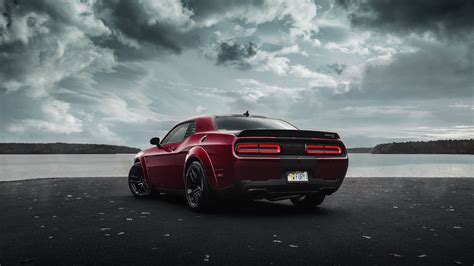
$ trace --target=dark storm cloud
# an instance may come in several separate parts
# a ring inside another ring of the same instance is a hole
[[[254,43],[250,42],[246,45],[242,44],[238,44],[234,42],[223,42],[219,45],[217,59],[217,64],[228,65],[234,66],[239,69],[243,70],[248,69],[252,67],[244,60],[251,57],[255,55],[257,51]]]
[[[421,33],[429,31],[441,36],[452,37],[452,36],[463,37],[464,34],[473,32],[474,18],[474,2],[470,0],[418,0],[410,1],[388,0],[338,0],[337,2],[343,7],[349,10],[349,19],[354,26],[369,28],[387,32],[396,32],[405,33],[414,32]]]
[[[321,69],[323,72],[330,73],[334,73],[338,75],[340,75],[347,69],[347,65],[343,64],[340,64],[336,63],[334,64],[328,64],[322,67]]]
[[[105,0],[98,3],[96,7],[100,18],[116,33],[116,37],[124,43],[130,46],[135,46],[148,45],[157,46],[165,50],[177,53],[181,52],[183,46],[188,45],[193,41],[192,37],[188,33],[192,26],[192,22],[190,18],[191,14],[189,10],[183,8],[179,3],[157,4],[152,1],[127,1]],[[114,43],[117,39],[113,39],[109,44],[119,46],[118,48],[124,48]]]
[[[92,80],[94,74],[103,71],[111,71],[121,61],[141,60],[167,53],[179,53],[186,47],[194,47],[198,45],[197,36],[199,30],[193,31],[192,12],[184,7],[177,1],[158,2],[149,0],[139,1],[106,0],[100,1],[68,1],[62,2],[43,0],[28,1],[16,0],[0,0],[0,88],[10,91],[22,89],[29,90],[34,97],[44,96],[56,88],[58,83],[70,77],[81,76]]]
[[[382,63],[371,62],[365,66],[360,83],[351,85],[351,90],[345,95],[337,96],[356,98],[360,97],[382,99],[389,97],[396,99],[432,99],[472,97],[474,88],[474,46],[472,42],[474,38],[474,2],[468,0],[408,1],[384,0],[338,0],[337,3],[349,11],[349,19],[353,26],[371,31],[398,35],[403,43],[413,48],[410,52],[405,51],[391,55],[388,62]],[[432,33],[435,38],[424,33]]]
[[[124,96],[123,91],[118,91],[116,82],[108,83],[100,78],[118,80],[112,73],[118,72],[123,64],[143,62],[168,53],[180,54],[185,49],[209,45],[209,41],[215,41],[216,23],[226,19],[227,15],[221,16],[226,4],[218,4],[206,7],[206,3],[198,2],[192,5],[193,11],[178,1],[170,0],[155,1],[151,0],[133,1],[112,0],[66,1],[37,0],[33,1],[13,0],[0,0],[0,103],[2,116],[3,132],[24,133],[32,131],[54,135],[84,134],[93,129],[88,127],[90,121],[94,121],[101,130],[96,130],[102,137],[120,139],[111,129],[116,121],[127,123],[140,123],[147,121],[145,113],[157,118],[159,113],[147,109],[150,102],[149,98],[139,93],[142,85],[139,81],[150,77],[135,78],[122,74],[134,80],[133,84],[123,90],[132,95]],[[243,6],[252,7],[253,3],[245,3],[238,1],[229,1],[229,10],[236,12],[228,15],[234,19],[239,19]],[[230,54],[224,47],[219,59],[222,64],[244,65],[238,63],[240,57]],[[36,104],[23,104],[18,112],[7,107],[12,94],[26,102],[34,102]],[[242,58],[255,54],[254,45],[244,45],[246,54],[241,54]],[[141,102],[137,107],[133,100],[138,98]],[[200,38],[209,40],[203,44]],[[141,70],[144,74],[148,74],[147,70]],[[103,109],[104,103],[109,107]]]
[[[65,2],[61,4],[48,1],[7,1],[0,1],[0,87],[9,91],[24,89],[30,91],[30,95],[36,97],[44,95],[60,81],[66,78],[79,73],[94,73],[98,71],[109,71],[115,63],[114,56],[110,50],[104,47],[99,47],[93,44],[90,38],[109,35],[110,31],[102,22],[95,17],[92,6],[87,3],[79,2]]]
[[[222,14],[227,12],[231,12],[234,10],[244,8],[262,8],[265,2],[264,0],[225,0],[227,1],[217,0],[182,0],[183,6],[193,11],[193,18],[200,20],[206,19],[207,17],[216,15],[217,14]]]
[[[212,28],[218,22],[227,17],[244,20],[249,18],[242,17],[246,10],[254,10],[258,8],[263,8],[264,0],[253,0],[247,1],[235,0],[219,1],[221,0],[205,1],[166,1],[162,3],[158,1],[147,1],[102,0],[96,6],[98,15],[115,34],[101,41],[109,47],[114,48],[120,58],[130,59],[134,57],[141,58],[147,55],[166,52],[179,53],[186,48],[193,48],[202,45],[202,39],[206,39],[216,30]],[[127,49],[131,47],[136,49]]]
[[[432,43],[418,44],[419,50],[413,53],[403,53],[395,55],[390,63],[381,63],[368,64],[365,68],[363,76],[359,84],[354,84],[348,93],[336,96],[342,98],[359,99],[401,99],[405,100],[410,99],[453,99],[472,98],[474,91],[474,66],[470,57],[472,57],[472,51],[467,47],[462,44],[451,44],[448,48],[444,43]]]
[[[416,125],[421,120],[428,126],[438,127],[450,119],[452,126],[472,124],[473,45],[456,36],[469,32],[468,19],[462,11],[452,8],[443,18],[435,8],[445,7],[438,2],[422,11],[423,1],[402,5],[393,1],[392,11],[385,7],[390,1],[375,2],[370,0],[358,2],[338,1],[348,9],[332,8],[333,0],[327,0],[322,8],[312,0],[290,1],[247,0],[75,0],[71,1],[41,0],[0,0],[0,133],[0,141],[64,141],[127,144],[141,146],[152,136],[163,136],[175,122],[203,110],[209,113],[244,112],[247,108],[256,113],[291,119],[305,128],[317,125],[318,129],[337,130],[346,125],[345,132],[353,132],[359,138],[370,138],[394,127],[402,128],[404,122]],[[396,107],[408,102],[426,103],[426,110],[442,110],[433,115],[433,122],[426,119],[427,112]],[[434,32],[440,36],[448,31],[448,38],[438,38],[434,35],[418,33]],[[352,28],[345,16],[352,13],[351,20],[359,29]],[[390,115],[390,119],[381,118],[379,112]],[[419,23],[411,12],[419,13]],[[333,106],[349,106],[344,111]],[[439,104],[448,102],[448,107],[440,108]],[[388,98],[393,107],[385,107]],[[369,34],[375,31],[388,34]],[[313,117],[309,113],[322,114]]]

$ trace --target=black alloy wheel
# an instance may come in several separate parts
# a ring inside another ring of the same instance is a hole
[[[138,198],[145,198],[151,195],[151,190],[146,181],[144,177],[142,168],[140,162],[136,162],[130,169],[128,179],[129,187],[133,195]]]
[[[191,209],[197,211],[206,211],[210,210],[214,202],[211,193],[209,186],[207,177],[202,166],[198,161],[194,161],[188,166],[186,173],[185,195],[188,204]]]

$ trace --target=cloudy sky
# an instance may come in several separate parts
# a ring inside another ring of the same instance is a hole
[[[290,0],[210,0],[206,1],[152,0],[123,1],[119,0],[0,0],[0,142],[51,142],[108,143],[145,147],[152,136],[163,136],[176,121],[200,114],[250,113],[286,119],[301,128],[339,132],[349,147],[366,146],[391,141],[474,138],[474,2],[467,0],[414,1],[382,0]]]

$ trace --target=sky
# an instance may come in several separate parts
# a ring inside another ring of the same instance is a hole
[[[125,1],[117,0],[0,0],[0,142],[50,142],[103,143],[145,147],[152,136],[163,137],[174,124],[189,117],[210,114],[249,113],[284,119],[302,129],[338,132],[348,147],[369,147],[379,143],[400,141],[474,138],[474,2],[467,0],[410,1],[388,0],[210,0],[206,1],[150,0]]]

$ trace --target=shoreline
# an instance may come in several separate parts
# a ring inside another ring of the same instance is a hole
[[[195,213],[189,210],[182,199],[164,196],[145,200],[137,200],[129,193],[126,178],[120,177],[103,178],[63,178],[0,182],[0,236],[0,265],[23,264],[49,265],[54,264],[173,264],[182,265],[210,263],[219,265],[228,264],[351,264],[452,264],[456,261],[468,265],[474,264],[474,255],[468,247],[474,242],[474,229],[472,225],[474,218],[474,178],[347,178],[338,192],[328,197],[321,207],[309,212],[295,209],[289,201],[276,202],[260,201],[249,203],[222,203],[218,210],[209,214]]]

